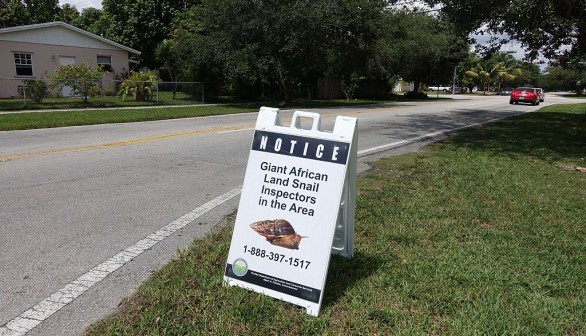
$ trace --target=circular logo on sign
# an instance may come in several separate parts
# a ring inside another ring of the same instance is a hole
[[[238,258],[233,262],[232,267],[233,273],[237,276],[241,277],[245,275],[248,271],[248,267],[247,263],[244,259],[240,258]]]

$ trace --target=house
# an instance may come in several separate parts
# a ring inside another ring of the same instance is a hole
[[[115,75],[129,70],[132,61],[129,56],[134,55],[141,55],[138,51],[102,37],[62,22],[57,21],[45,23],[5,28],[0,29],[0,98],[7,98],[21,96],[24,79],[48,79],[48,75],[54,73],[55,69],[62,65],[85,63],[98,65],[106,71],[105,78],[114,79]],[[71,95],[71,89],[66,88],[57,93],[66,96]]]

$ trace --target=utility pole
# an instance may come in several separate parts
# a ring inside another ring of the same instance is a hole
[[[454,68],[453,76],[452,87],[452,95],[456,94],[455,93],[456,78],[456,74],[458,65],[455,65]]]

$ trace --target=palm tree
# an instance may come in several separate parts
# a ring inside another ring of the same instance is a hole
[[[479,60],[479,62],[471,69],[465,72],[466,76],[470,77],[476,82],[483,85],[483,94],[486,95],[486,91],[491,81],[495,79],[497,73],[500,68],[498,64],[491,64],[491,62],[486,60]]]
[[[513,81],[518,77],[522,75],[522,70],[518,60],[511,55],[506,53],[500,53],[494,56],[500,65],[500,69],[497,75],[498,85],[497,92],[500,92],[501,87],[503,83],[507,83]]]
[[[486,95],[486,92],[489,88],[490,84],[496,81],[498,84],[498,91],[500,91],[501,83],[511,81],[521,74],[521,70],[516,59],[511,55],[504,53],[500,53],[488,59],[482,60],[478,60],[475,66],[465,72],[466,76],[473,79],[476,82],[483,85],[483,94]]]

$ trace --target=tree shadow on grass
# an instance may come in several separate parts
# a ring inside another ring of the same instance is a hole
[[[586,157],[586,120],[585,115],[556,112],[541,112],[528,114],[508,119],[504,122],[500,122],[465,132],[452,137],[448,141],[461,147],[513,157],[521,155],[533,157],[540,160],[549,161],[564,159],[576,160]]]
[[[373,274],[384,264],[384,260],[380,258],[362,253],[356,252],[353,258],[347,258],[337,255],[333,255],[330,262],[323,300],[323,307],[329,307],[335,305],[345,294],[348,289],[359,285],[359,283]]]
[[[513,111],[482,111],[462,109],[449,114],[431,113],[404,116],[385,122],[381,122],[371,127],[379,128],[381,133],[386,135],[391,139],[409,139],[433,132],[460,129],[458,133],[444,141],[465,148],[509,156],[525,155],[548,161],[564,158],[569,159],[578,159],[586,157],[586,114],[580,113],[548,112],[526,113],[522,115],[512,116],[504,120],[465,129],[461,129],[466,126],[502,118],[517,112]]]

